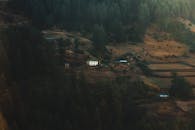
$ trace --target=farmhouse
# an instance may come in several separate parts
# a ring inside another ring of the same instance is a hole
[[[95,67],[100,65],[100,62],[97,60],[88,60],[87,63],[87,65],[91,67]]]

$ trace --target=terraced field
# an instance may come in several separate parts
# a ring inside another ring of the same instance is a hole
[[[193,85],[195,85],[195,77],[185,77],[186,80]]]
[[[169,64],[157,64],[159,63],[155,64],[156,63],[152,64],[151,64],[148,66],[151,70],[156,71],[160,70],[165,71],[171,70],[169,71],[174,70],[185,70],[192,69],[193,70],[194,69],[195,71],[195,68],[192,67],[187,65],[177,63]]]
[[[182,61],[192,66],[195,66],[195,54],[190,54],[188,58],[183,59]]]
[[[160,77],[167,77],[165,78],[169,77],[172,77],[173,73],[172,75],[172,72],[154,72],[153,74]],[[195,77],[195,72],[176,72],[176,73],[178,76],[187,77]]]
[[[177,74],[178,76],[182,76],[183,77],[190,83],[194,85],[195,85],[195,68],[194,64],[191,64],[191,62],[182,62],[178,63],[153,63],[149,65],[148,66],[148,67],[152,72],[153,77],[158,78],[160,80],[167,79],[171,80],[173,76],[173,72]],[[171,84],[167,85],[170,86],[170,85]]]

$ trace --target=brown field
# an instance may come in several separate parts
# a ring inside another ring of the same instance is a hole
[[[159,120],[160,119],[167,119],[167,117],[173,117],[173,119],[176,118],[185,119],[183,120],[187,119],[185,118],[187,114],[183,111],[177,107],[176,103],[175,103],[171,101],[166,101],[162,102],[156,102],[145,104],[143,104],[143,107],[147,108],[148,111],[149,109],[148,114],[155,113],[157,114]]]
[[[180,76],[186,76],[186,75],[190,76],[194,76],[194,80],[195,78],[195,72],[177,72],[177,75]]]
[[[159,91],[160,91],[160,88],[158,84],[156,83],[151,79],[147,77],[143,76],[141,76],[141,78],[144,83],[145,84],[152,89]]]
[[[162,78],[150,77],[151,80],[157,85],[161,88],[169,88],[171,86],[171,82],[172,78]]]
[[[159,58],[163,58],[177,56],[175,57],[182,56],[188,53],[188,47],[183,44],[177,42],[173,40],[169,40],[159,41],[155,40],[155,39],[148,35],[146,35],[144,40],[145,44],[144,49],[148,52],[150,56]]]
[[[189,58],[191,59],[185,59],[184,61],[190,65],[191,65],[195,66],[195,59],[193,58]]]
[[[139,45],[131,45],[126,43],[126,45],[124,42],[123,44],[115,45],[109,45],[105,47],[111,52],[113,57],[118,57],[127,53],[129,53],[133,51],[136,52],[140,52],[141,54],[142,49],[142,45],[141,44]]]
[[[160,41],[156,40],[151,36],[153,35],[151,30],[148,30],[147,34],[145,35],[144,42],[143,44],[132,45],[127,43],[123,43],[115,45],[116,44],[111,43],[107,46],[106,47],[112,54],[113,57],[118,57],[127,53],[133,52],[138,55],[140,56],[147,61],[158,62],[176,62],[181,61],[181,59],[177,57],[180,57],[186,55],[188,55],[189,51],[189,48],[185,45],[181,43],[175,41],[171,39]]]
[[[195,77],[187,77],[185,78],[190,84],[195,85]]]
[[[188,76],[194,76],[193,78],[195,79],[195,72],[177,72],[176,74],[179,76],[185,76],[183,77]],[[168,76],[166,77],[172,76],[172,72],[156,72],[153,74],[161,76],[166,76],[164,77]]]
[[[190,65],[194,65],[195,67],[195,54],[194,53],[190,53],[192,54],[189,54],[189,57],[181,60],[183,61],[184,62],[185,62]]]
[[[194,110],[195,106],[195,100],[191,100],[193,101],[176,101],[176,105],[182,110],[185,112],[188,112]]]
[[[172,73],[170,72],[154,72],[154,74],[159,76],[163,76],[167,77],[172,76]]]
[[[169,70],[174,69],[172,70],[177,69],[192,69],[194,68],[186,65],[179,64],[175,63],[177,64],[150,64],[148,67],[152,70],[160,70],[158,69],[163,70],[164,70],[171,69]]]

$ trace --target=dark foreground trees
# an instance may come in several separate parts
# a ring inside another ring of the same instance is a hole
[[[192,97],[193,93],[192,89],[192,85],[187,82],[183,77],[180,77],[175,75],[172,81],[172,85],[170,89],[170,95],[177,98],[187,99],[191,97]]]
[[[181,122],[168,122],[173,119],[167,120],[157,120],[156,113],[147,115],[146,110],[139,106],[137,101],[150,98],[151,90],[141,82],[131,82],[129,77],[120,77],[113,81],[108,80],[94,84],[89,84],[82,73],[75,73],[73,70],[72,73],[65,73],[56,60],[56,58],[51,58],[55,54],[54,47],[50,46],[52,44],[45,42],[38,30],[30,27],[14,27],[2,32],[5,39],[4,40],[8,55],[11,78],[9,80],[10,90],[12,93],[13,109],[13,113],[9,114],[8,118],[8,122],[11,128],[15,130],[55,130],[53,129],[62,130],[127,130],[131,129],[136,130],[175,130],[179,127],[183,130],[188,130],[186,124],[181,124]],[[183,84],[184,81],[179,80],[179,84],[176,79],[176,85]]]
[[[82,73],[79,74],[74,72],[70,73],[64,73],[63,66],[59,65],[54,56],[55,52],[54,47],[43,39],[40,32],[36,29],[28,26],[22,27],[11,27],[1,32],[3,37],[2,40],[5,44],[7,50],[6,51],[8,55],[10,74],[11,76],[9,80],[12,87],[9,88],[12,93],[14,110],[12,116],[9,115],[8,120],[11,128],[18,130],[44,130],[42,129],[53,130],[55,129],[60,130],[101,130],[112,129],[117,130],[119,129],[124,130],[128,128],[136,127],[132,124],[136,123],[141,116],[142,110],[134,103],[130,86],[136,90],[135,84],[131,83],[126,80],[120,88],[120,81],[110,81],[94,84],[88,84],[85,79]]]

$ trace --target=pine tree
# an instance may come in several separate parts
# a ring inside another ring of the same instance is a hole
[[[103,26],[97,25],[94,26],[93,36],[92,40],[93,40],[95,46],[99,51],[103,51],[104,47],[106,43],[106,36],[107,38],[106,33]]]

